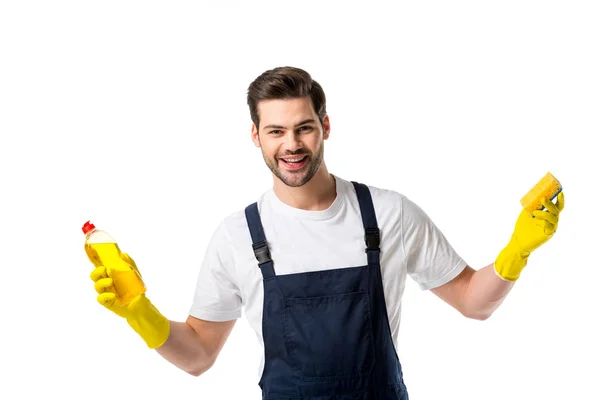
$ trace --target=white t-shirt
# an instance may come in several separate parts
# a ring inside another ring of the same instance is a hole
[[[274,264],[275,275],[279,275],[366,265],[364,230],[355,189],[351,182],[335,176],[337,197],[327,210],[311,211],[294,208],[280,201],[272,189],[262,194],[258,200],[258,207],[264,231]],[[385,298],[393,341],[396,348],[400,322],[401,302],[407,274],[411,276],[423,290],[440,286],[457,276],[468,265],[455,251],[441,232],[423,210],[405,196],[393,191],[369,186],[381,237],[381,249],[380,260]],[[264,366],[264,346],[262,334],[263,292],[262,275],[252,248],[252,241],[243,209],[226,217],[216,229],[208,246],[200,271],[190,316],[211,321],[227,321],[241,317],[242,307],[259,340],[263,356],[259,368],[259,378]]]

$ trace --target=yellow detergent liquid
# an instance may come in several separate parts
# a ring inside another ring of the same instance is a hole
[[[96,267],[103,266],[106,268],[108,277],[112,278],[114,290],[120,303],[126,304],[145,292],[146,288],[137,270],[124,258],[118,245],[110,235],[104,231],[95,228],[95,226],[88,221],[82,229],[86,235],[86,240],[84,246],[85,251],[89,259]]]

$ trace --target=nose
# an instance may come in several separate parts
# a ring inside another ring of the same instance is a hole
[[[298,134],[292,130],[290,130],[285,134],[284,139],[283,149],[284,151],[295,152],[303,147],[301,140],[300,141],[301,136],[302,135]]]

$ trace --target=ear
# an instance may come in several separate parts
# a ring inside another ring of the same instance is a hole
[[[329,138],[330,131],[331,127],[330,128],[330,123],[328,115],[325,115],[323,119],[323,139],[326,140]]]
[[[256,147],[261,147],[260,140],[257,127],[256,127],[254,123],[253,122],[251,129],[251,136],[252,140]]]

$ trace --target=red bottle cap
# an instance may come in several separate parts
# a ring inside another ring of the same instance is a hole
[[[86,234],[92,230],[96,228],[95,227],[90,221],[88,221],[83,225],[82,229],[84,234]]]

